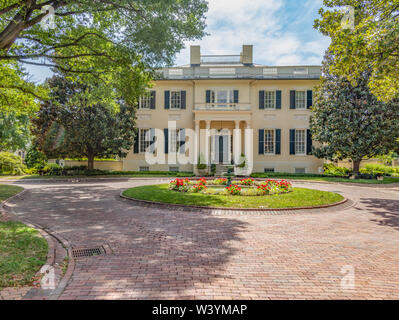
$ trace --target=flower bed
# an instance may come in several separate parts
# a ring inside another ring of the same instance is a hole
[[[269,180],[258,182],[251,178],[234,181],[231,184],[227,185],[227,179],[206,180],[204,177],[196,181],[190,181],[187,179],[176,179],[170,182],[168,189],[172,191],[192,193],[200,193],[217,195],[218,194],[222,195],[241,196],[260,196],[282,194],[292,192],[293,188],[291,183],[285,180]]]

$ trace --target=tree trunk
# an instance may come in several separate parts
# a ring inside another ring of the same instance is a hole
[[[91,153],[88,157],[88,170],[94,170],[94,155],[92,154]]]
[[[353,164],[353,173],[354,175],[358,175],[360,170],[360,166],[361,160],[352,160]]]

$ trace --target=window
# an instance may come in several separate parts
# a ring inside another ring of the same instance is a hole
[[[211,90],[210,101],[210,103],[215,103],[222,107],[226,106],[226,104],[233,104],[234,102],[234,90]]]
[[[147,92],[144,96],[140,97],[139,104],[139,109],[151,109],[151,92]]]
[[[295,103],[296,109],[306,109],[306,92],[304,91],[296,91],[295,96]]]
[[[140,129],[140,140],[139,138],[140,153],[146,153],[147,151],[147,149],[150,145],[150,140],[147,141],[147,133],[149,134],[150,129]]]
[[[264,172],[267,173],[274,173],[275,172],[275,168],[264,168]]]
[[[265,91],[265,109],[275,109],[276,105],[276,95],[275,91]]]
[[[295,130],[295,154],[298,155],[305,155],[306,153],[306,130],[304,129],[299,129]]]
[[[170,129],[169,132],[169,153],[178,153],[180,149],[180,129]]]
[[[171,91],[170,96],[170,108],[173,109],[181,109],[181,91]]]
[[[148,166],[146,167],[139,167],[139,171],[142,172],[148,172],[149,171],[149,167]]]
[[[265,154],[274,154],[275,152],[275,130],[273,129],[266,129],[265,132],[265,145],[264,143],[265,149]]]
[[[302,174],[306,173],[306,168],[295,168],[295,173],[298,174]]]

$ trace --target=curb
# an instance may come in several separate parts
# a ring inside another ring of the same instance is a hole
[[[12,212],[8,211],[6,207],[8,207],[6,203],[9,201],[19,197],[28,192],[30,190],[24,190],[19,193],[1,202],[0,206],[0,210],[2,210],[13,217],[17,221],[23,223],[29,227],[36,229],[46,240],[48,244],[48,252],[46,262],[47,265],[53,266],[55,262],[55,246],[54,241],[58,241],[65,249],[68,255],[68,266],[66,271],[64,275],[58,284],[57,288],[51,291],[48,297],[48,300],[57,300],[62,293],[65,289],[69,281],[72,276],[75,266],[75,261],[72,254],[72,248],[68,241],[49,229],[34,223],[27,219],[22,219],[17,216]],[[41,269],[35,274],[39,275],[41,270]]]
[[[214,207],[194,206],[177,204],[156,202],[150,201],[131,198],[123,195],[124,190],[120,193],[120,197],[124,199],[143,204],[151,205],[159,207],[166,207],[164,206],[175,208],[191,209],[210,210],[228,211],[243,212],[264,212],[293,211],[307,210],[328,208],[335,207],[346,203],[349,199],[345,198],[339,202],[331,204],[309,207],[282,208],[236,208]]]

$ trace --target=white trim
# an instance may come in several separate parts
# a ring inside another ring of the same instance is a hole
[[[275,156],[276,154],[276,128],[264,128],[264,156]],[[273,153],[266,153],[265,149],[266,145],[266,131],[273,131]]]

